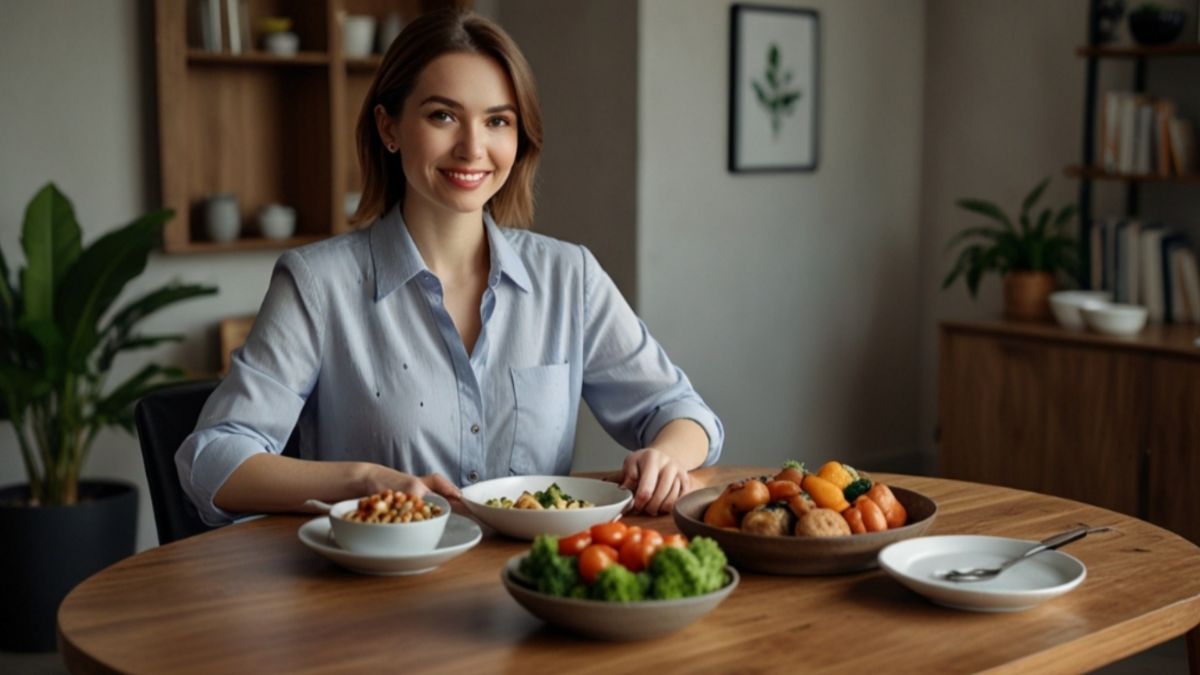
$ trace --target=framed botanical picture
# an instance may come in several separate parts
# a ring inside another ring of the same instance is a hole
[[[729,172],[748,172],[815,171],[818,163],[819,57],[819,16],[814,10],[735,3],[731,8],[729,125]]]

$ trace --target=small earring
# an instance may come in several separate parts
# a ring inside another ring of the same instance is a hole
[[[389,152],[394,154],[397,150],[397,146],[393,143],[387,143],[386,147],[388,151]]]

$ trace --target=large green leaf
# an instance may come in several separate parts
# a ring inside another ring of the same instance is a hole
[[[16,311],[14,293],[10,284],[9,269],[2,248],[0,248],[0,330],[4,327],[12,325],[14,316]]]
[[[967,199],[962,199],[956,202],[959,207],[995,220],[1001,223],[1004,228],[1010,231],[1014,231],[1014,227],[1006,214],[993,203],[982,200],[969,198]]]
[[[98,321],[130,280],[140,275],[146,266],[149,254],[160,236],[163,224],[172,217],[173,212],[166,210],[147,215],[98,239],[85,250],[67,274],[59,298],[57,315],[67,341],[67,353],[71,369],[78,371],[84,368],[88,357],[99,341]]]
[[[148,364],[127,379],[105,397],[96,403],[94,413],[98,421],[102,423],[116,422],[118,417],[126,413],[135,402],[157,388],[183,377],[184,372],[177,368],[165,368],[156,364]]]
[[[1022,205],[1022,215],[1027,214],[1034,204],[1038,201],[1050,182],[1050,177],[1045,177],[1025,198]]]
[[[56,288],[80,254],[81,232],[70,203],[52,182],[39,191],[27,206],[22,231],[22,244],[28,264],[21,274],[21,286],[24,299],[26,316],[33,321],[50,320],[54,317]]]
[[[101,373],[109,370],[116,355],[121,352],[154,347],[160,344],[172,342],[179,342],[185,339],[183,335],[174,334],[172,335],[148,336],[136,335],[126,336],[118,341],[109,341],[104,344],[97,361],[97,368]]]
[[[185,285],[171,283],[148,293],[130,302],[115,313],[102,333],[128,334],[135,325],[146,317],[171,304],[196,297],[215,294],[219,291],[215,286]]]
[[[36,360],[41,366],[40,371],[43,377],[52,382],[59,382],[64,372],[66,357],[66,347],[64,339],[56,323],[48,320],[32,320],[27,317],[20,320],[19,325],[20,330],[33,339],[40,349],[41,358]]]

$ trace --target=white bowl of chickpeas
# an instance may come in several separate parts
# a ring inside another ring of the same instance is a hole
[[[354,552],[367,554],[394,555],[427,552],[435,549],[445,529],[451,509],[449,503],[441,496],[431,493],[418,497],[401,492],[387,490],[364,498],[341,501],[332,506],[329,517],[333,537],[339,547]]]

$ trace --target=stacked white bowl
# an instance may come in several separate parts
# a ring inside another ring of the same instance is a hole
[[[1061,291],[1051,295],[1049,300],[1052,311],[1059,324],[1066,328],[1074,330],[1082,330],[1086,328],[1105,334],[1121,336],[1135,335],[1142,330],[1147,320],[1148,312],[1144,306],[1118,303],[1112,302],[1112,294],[1104,291]]]

